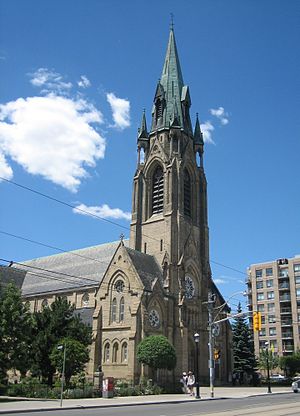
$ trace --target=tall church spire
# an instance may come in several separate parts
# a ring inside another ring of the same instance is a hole
[[[169,39],[164,63],[161,78],[158,84],[154,100],[152,126],[151,131],[162,128],[169,128],[172,123],[174,127],[174,116],[176,113],[176,123],[177,127],[185,129],[189,133],[191,133],[191,124],[189,114],[189,108],[191,104],[188,87],[184,85],[177,49],[174,32],[173,25],[171,25]]]

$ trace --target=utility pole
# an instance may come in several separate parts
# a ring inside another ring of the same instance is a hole
[[[229,299],[230,299],[235,295],[242,292],[237,292],[233,294],[230,298],[221,305],[215,308],[214,306],[216,301],[216,295],[209,291],[208,292],[208,301],[203,303],[207,305],[208,313],[208,340],[209,358],[208,362],[209,366],[210,388],[210,397],[213,398],[214,396],[214,379],[215,371],[214,348],[214,338],[218,336],[219,332],[219,324],[233,318],[248,315],[252,312],[243,312],[223,318],[217,320],[218,317],[228,303]],[[215,309],[217,312],[215,316],[212,315]],[[243,295],[246,295],[246,292],[243,292]]]
[[[60,407],[62,407],[63,401],[63,392],[64,388],[65,372],[66,353],[66,342],[62,345],[60,345],[56,348],[59,350],[63,350],[63,363],[62,367],[61,382],[61,388],[60,403]]]
[[[214,396],[214,358],[213,354],[214,348],[213,329],[213,313],[215,301],[215,294],[214,296],[210,290],[208,293],[207,309],[208,307],[208,324],[209,340],[208,344],[209,350],[209,366],[210,388],[210,397],[213,398]]]

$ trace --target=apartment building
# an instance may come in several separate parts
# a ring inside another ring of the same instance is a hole
[[[257,311],[261,312],[262,322],[261,331],[254,331],[255,352],[258,357],[260,349],[265,348],[265,343],[269,341],[269,346],[273,351],[279,355],[285,355],[290,354],[300,349],[300,254],[288,259],[286,258],[263,263],[251,265],[248,269],[248,276],[247,280],[249,304],[249,309],[254,312]],[[250,325],[253,321],[250,317]]]

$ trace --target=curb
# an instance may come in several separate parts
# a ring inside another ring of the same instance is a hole
[[[286,394],[290,394],[294,392],[287,392],[283,392],[265,393],[251,394],[247,396],[223,397],[213,397],[215,398],[208,397],[197,399],[193,398],[193,399],[178,400],[158,401],[141,402],[127,403],[105,404],[93,405],[76,405],[59,407],[47,408],[38,408],[22,409],[0,410],[0,415],[10,414],[39,412],[50,411],[66,410],[87,409],[107,408],[124,407],[130,407],[142,405],[144,406],[149,405],[154,405],[161,404],[159,405],[171,404],[175,404],[190,403],[208,401],[220,400],[237,399],[241,399],[253,397],[275,395]]]

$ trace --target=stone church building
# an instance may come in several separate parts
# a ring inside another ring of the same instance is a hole
[[[123,239],[119,241],[27,261],[21,268],[27,270],[22,287],[22,293],[25,301],[29,302],[32,312],[52,303],[57,296],[65,296],[76,308],[84,320],[92,325],[94,338],[86,373],[91,380],[100,368],[105,375],[137,382],[141,376],[150,374],[148,368],[141,365],[136,358],[137,345],[145,337],[155,334],[164,334],[174,346],[177,353],[177,368],[173,371],[161,371],[160,377],[164,380],[179,379],[181,372],[195,369],[195,344],[193,336],[197,331],[200,335],[199,354],[199,373],[201,382],[208,381],[208,333],[207,328],[208,314],[206,302],[210,290],[216,295],[216,306],[225,302],[212,280],[209,259],[209,234],[207,212],[207,185],[203,161],[204,145],[198,115],[193,130],[189,112],[191,104],[189,88],[183,81],[173,29],[171,27],[163,70],[155,92],[152,113],[151,128],[147,127],[145,112],[137,136],[138,161],[133,179],[132,212],[129,241]],[[228,382],[231,370],[230,324],[222,323],[215,345],[221,349],[221,357],[216,366],[216,382]]]

